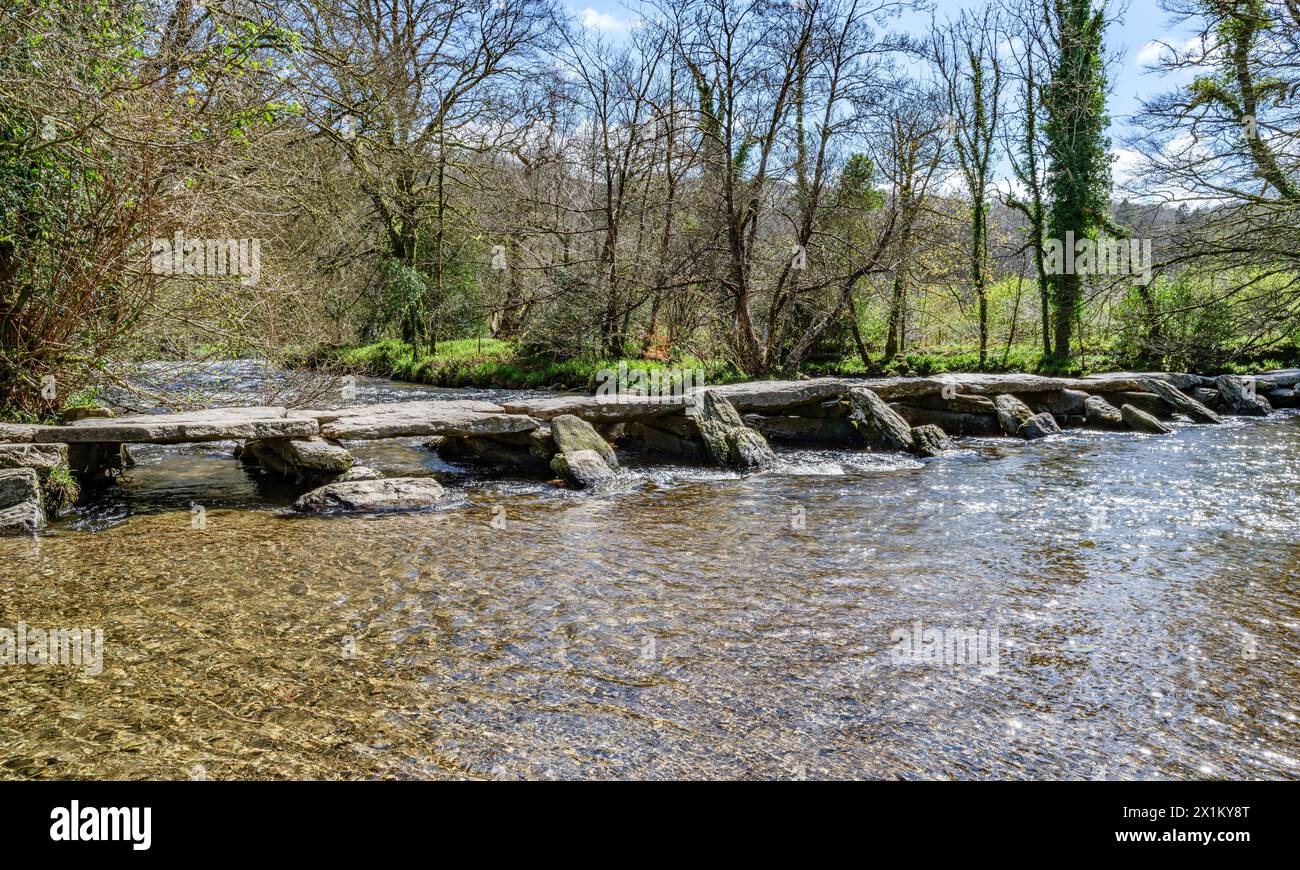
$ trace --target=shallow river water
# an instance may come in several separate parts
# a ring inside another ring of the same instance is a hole
[[[1170,437],[1073,432],[1032,443],[968,439],[957,454],[927,461],[853,451],[784,450],[774,471],[748,476],[627,458],[620,488],[599,496],[446,464],[413,439],[352,447],[366,463],[392,473],[433,474],[449,486],[449,501],[433,512],[373,517],[296,518],[282,511],[301,489],[252,478],[230,455],[230,444],[140,449],[130,477],[35,538],[0,538],[0,626],[103,628],[103,673],[72,666],[0,666],[0,777],[230,778],[363,777],[580,778],[1300,778],[1300,418],[1285,414],[1215,426],[1182,426]],[[903,639],[983,631],[978,661],[900,654]],[[361,402],[446,392],[377,382],[364,385]]]

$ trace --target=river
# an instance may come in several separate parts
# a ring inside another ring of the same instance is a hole
[[[102,674],[71,666],[0,666],[0,775],[15,778],[950,778],[1300,778],[1300,684],[1300,419],[1287,411],[1264,420],[1233,419],[1221,427],[1180,425],[1169,437],[1075,431],[1036,442],[963,439],[960,452],[929,461],[846,450],[780,450],[776,469],[749,476],[625,457],[620,486],[599,496],[448,464],[413,439],[352,446],[365,463],[391,474],[435,474],[452,497],[432,512],[370,517],[292,518],[283,509],[301,489],[250,477],[223,444],[135,449],[139,462],[122,484],[95,496],[40,537],[0,539],[0,626],[101,627],[106,638]],[[901,652],[908,640],[982,631],[984,655],[972,663]],[[365,381],[358,402],[448,394],[506,395]]]

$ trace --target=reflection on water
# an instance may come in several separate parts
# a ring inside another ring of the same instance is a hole
[[[445,463],[413,440],[357,447],[367,462],[391,472],[434,474],[452,486],[451,505],[433,512],[381,517],[288,518],[280,512],[298,490],[249,477],[223,446],[146,449],[128,481],[39,539],[0,539],[0,625],[103,627],[107,643],[103,675],[89,678],[73,667],[0,666],[0,772],[9,777],[864,777],[1071,777],[1080,778],[1299,777],[1298,697],[1300,419],[1283,417],[1183,429],[1168,437],[1080,433],[1039,442],[967,441],[959,454],[928,462],[848,451],[786,451],[775,471],[753,476],[630,461],[617,491],[592,497],[517,478],[487,478]],[[999,630],[998,668],[897,662],[891,632],[922,627]],[[189,501],[206,505],[206,529],[191,529]]]

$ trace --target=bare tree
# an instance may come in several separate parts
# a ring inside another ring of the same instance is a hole
[[[397,286],[408,288],[402,311],[403,337],[419,348],[436,342],[436,323],[443,298],[453,184],[462,195],[478,186],[472,156],[507,147],[526,130],[515,97],[549,41],[556,19],[550,0],[483,2],[476,0],[413,0],[401,3],[372,0],[306,0],[296,3],[293,23],[304,34],[303,93],[309,120],[342,150],[355,172],[357,186],[373,207],[375,219],[385,236]]]

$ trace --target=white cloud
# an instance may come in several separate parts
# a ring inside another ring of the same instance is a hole
[[[586,7],[580,13],[580,19],[583,26],[604,33],[626,33],[629,29],[629,24],[612,13],[600,12],[590,7]]]
[[[1144,158],[1139,150],[1128,148],[1116,148],[1111,151],[1114,161],[1112,168],[1114,181],[1118,187],[1126,188],[1132,185],[1140,176]]]
[[[1143,66],[1148,66],[1157,63],[1164,52],[1166,48],[1165,44],[1155,41],[1147,41],[1137,54],[1135,60],[1138,65]]]
[[[1135,63],[1140,67],[1151,67],[1163,62],[1171,61],[1176,57],[1183,59],[1190,58],[1197,58],[1199,67],[1206,68],[1219,61],[1222,55],[1221,48],[1215,44],[1204,44],[1199,36],[1193,36],[1182,41],[1170,41],[1148,40],[1135,55]]]

